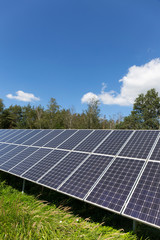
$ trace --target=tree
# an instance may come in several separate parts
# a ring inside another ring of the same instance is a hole
[[[99,128],[100,124],[100,110],[99,106],[100,104],[98,100],[92,99],[88,105],[88,107],[85,113],[86,113],[87,123],[87,127],[88,129],[92,129]]]
[[[1,98],[0,100],[0,128],[4,128],[2,126],[2,122],[3,120],[2,115],[4,108],[3,100]]]
[[[60,107],[57,103],[55,98],[51,98],[47,107],[49,108],[46,110],[46,114],[45,116],[47,119],[46,118],[48,127],[49,128],[51,129],[60,128],[59,119],[60,121]]]
[[[160,98],[158,95],[158,91],[157,93],[155,89],[150,89],[152,90],[148,90],[146,94],[141,94],[136,98],[133,106],[133,110],[129,116],[124,118],[124,121],[117,125],[117,128],[134,129],[159,129],[159,125],[160,107]]]

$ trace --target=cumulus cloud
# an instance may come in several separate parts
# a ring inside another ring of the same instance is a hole
[[[122,84],[121,87],[120,93],[118,93],[114,91],[108,91],[110,92],[105,91],[107,85],[103,84],[101,92],[98,96],[93,93],[88,93],[83,96],[81,100],[83,99],[82,103],[86,102],[87,97],[85,96],[91,96],[93,95],[103,103],[103,104],[112,105],[114,104],[122,106],[129,106],[133,104],[136,97],[141,93],[145,93],[152,88],[155,88],[159,93],[160,95],[160,58],[156,58],[158,59],[154,59],[147,63],[143,65],[139,66],[132,66],[128,69],[128,73],[121,79],[118,81]]]
[[[86,93],[88,94],[83,95],[82,99],[81,100],[82,103],[89,103],[94,100],[99,100],[99,97],[95,94],[91,92]]]
[[[27,102],[38,101],[41,99],[39,98],[34,96],[34,94],[30,93],[26,93],[22,91],[21,92],[20,90],[16,92],[16,96],[14,96],[11,94],[7,94],[6,97],[10,99],[15,99],[21,101]]]

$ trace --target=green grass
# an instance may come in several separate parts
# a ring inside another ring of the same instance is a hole
[[[14,240],[25,239],[30,239],[34,240],[39,239],[52,239],[56,240],[61,239],[71,239],[75,240],[84,239],[88,240],[93,239],[100,240],[104,239],[109,240],[119,239],[142,240],[160,240],[160,231],[144,224],[138,224],[136,234],[132,234],[132,220],[113,213],[67,196],[47,188],[43,188],[36,184],[26,181],[25,190],[26,194],[21,194],[22,186],[22,179],[19,178],[6,173],[1,172],[0,175],[0,239]],[[7,184],[4,184],[4,179]]]
[[[93,239],[99,240],[104,239],[112,240],[117,239],[137,239],[136,235],[132,235],[130,232],[125,232],[121,229],[117,230],[110,226],[106,226],[102,224],[93,222],[89,218],[84,220],[84,218],[74,214],[68,207],[60,205],[57,208],[56,204],[48,204],[47,202],[41,201],[37,199],[31,195],[23,194],[10,186],[6,186],[2,181],[0,184],[0,239],[14,240],[27,240],[32,239],[36,240],[43,239],[47,240],[48,239],[66,239],[84,239],[88,240]]]

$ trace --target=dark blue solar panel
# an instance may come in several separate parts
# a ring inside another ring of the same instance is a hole
[[[41,131],[42,130],[28,130],[28,134],[27,134],[23,137],[20,138],[16,141],[14,142],[17,144],[21,144],[27,140],[35,135]]]
[[[5,142],[11,138],[19,134],[21,131],[20,129],[16,130],[18,129],[9,130],[12,132],[9,134],[8,133],[6,137],[6,135],[0,140],[4,142]]]
[[[2,129],[2,132],[0,134],[0,142],[3,137],[4,139],[4,136],[6,136],[11,133],[9,129]]]
[[[1,155],[1,150],[7,147],[8,146],[10,145],[8,144],[2,143],[0,146],[0,157]]]
[[[41,179],[38,182],[45,185],[53,188],[56,189],[69,175],[87,156],[87,154],[81,153],[72,152],[64,158],[62,162],[61,162],[49,172]]]
[[[14,146],[14,147],[11,151],[7,152],[6,153],[6,154],[0,157],[0,165],[4,163],[9,160],[9,159],[13,157],[17,154],[21,152],[21,151],[25,149],[25,147],[23,146]]]
[[[155,225],[159,227],[160,227],[160,164],[156,162],[148,162],[148,163],[137,186],[126,208],[124,212],[125,215],[131,216],[135,218]]]
[[[159,139],[153,152],[150,158],[150,159],[155,160],[160,160],[160,139]]]
[[[61,143],[67,139],[78,130],[65,130],[64,132],[52,140],[43,146],[47,147],[54,148],[61,144]]]
[[[103,156],[95,155],[91,155],[81,166],[62,186],[59,190],[61,191],[80,198],[83,199],[87,193],[93,185],[100,175],[104,170],[110,162],[112,159],[112,157]]]
[[[19,176],[29,169],[31,167],[40,160],[48,154],[51,150],[49,149],[42,149],[42,148],[38,150],[34,153],[28,157],[23,161],[21,162],[16,166],[10,170],[10,172],[15,174]]]
[[[4,146],[4,148],[0,150],[0,157],[5,154],[6,154],[10,151],[16,147],[18,146],[14,145],[6,144],[6,146]]]
[[[80,130],[77,132],[67,140],[63,143],[58,146],[60,147],[58,148],[71,150],[79,143],[88,135],[92,132],[94,131],[92,130]]]
[[[67,151],[53,150],[50,154],[45,157],[32,168],[23,175],[22,176],[33,181],[36,181],[41,177],[49,170],[58,162],[68,153]]]
[[[112,155],[116,155],[117,153],[129,137],[133,131],[124,131],[126,130],[122,131],[116,130],[117,131],[113,131],[109,137],[94,151],[97,153]]]
[[[52,130],[46,129],[48,130],[43,130],[39,132],[37,133],[39,134],[37,134],[31,138],[26,140],[26,141],[22,143],[26,145],[31,145],[36,142],[44,136],[45,136]]]
[[[86,140],[85,140],[79,145],[75,148],[75,150],[80,151],[88,152],[92,152],[98,145],[110,132],[110,130],[96,130],[89,136],[88,136]]]
[[[139,173],[144,163],[144,161],[140,161],[131,159],[117,158],[110,167],[96,186],[89,195],[86,200],[88,201],[104,207],[115,211],[120,212],[121,209]]]
[[[33,147],[25,147],[25,150],[21,152],[11,159],[2,165],[1,166],[0,168],[6,171],[8,171],[16,165],[22,161],[34,152],[37,151],[37,148]]]
[[[20,138],[27,134],[28,130],[21,130],[21,132],[19,132],[19,134],[15,136],[15,134],[6,141],[8,143],[13,143]]]
[[[51,130],[51,132],[46,136],[45,136],[33,144],[33,146],[42,146],[46,144],[50,141],[52,140],[57,136],[63,132],[65,130],[56,129],[55,130]]]
[[[136,131],[129,141],[120,153],[119,155],[122,156],[137,158],[141,158],[146,159],[159,133],[158,131]]]

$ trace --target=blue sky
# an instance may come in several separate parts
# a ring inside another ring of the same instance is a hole
[[[54,97],[61,106],[65,108],[69,108],[74,107],[76,112],[82,112],[86,107],[92,96],[100,100],[101,114],[108,117],[120,113],[125,116],[129,114],[132,108],[134,99],[140,93],[145,92],[154,86],[160,94],[160,0],[101,0],[97,1],[93,0],[47,0],[49,1],[31,0],[23,1],[19,0],[9,1],[0,1],[0,81],[1,85],[0,92],[0,98],[2,98],[6,107],[16,104],[23,105],[30,103],[36,106],[40,104],[46,107],[51,97]]]

